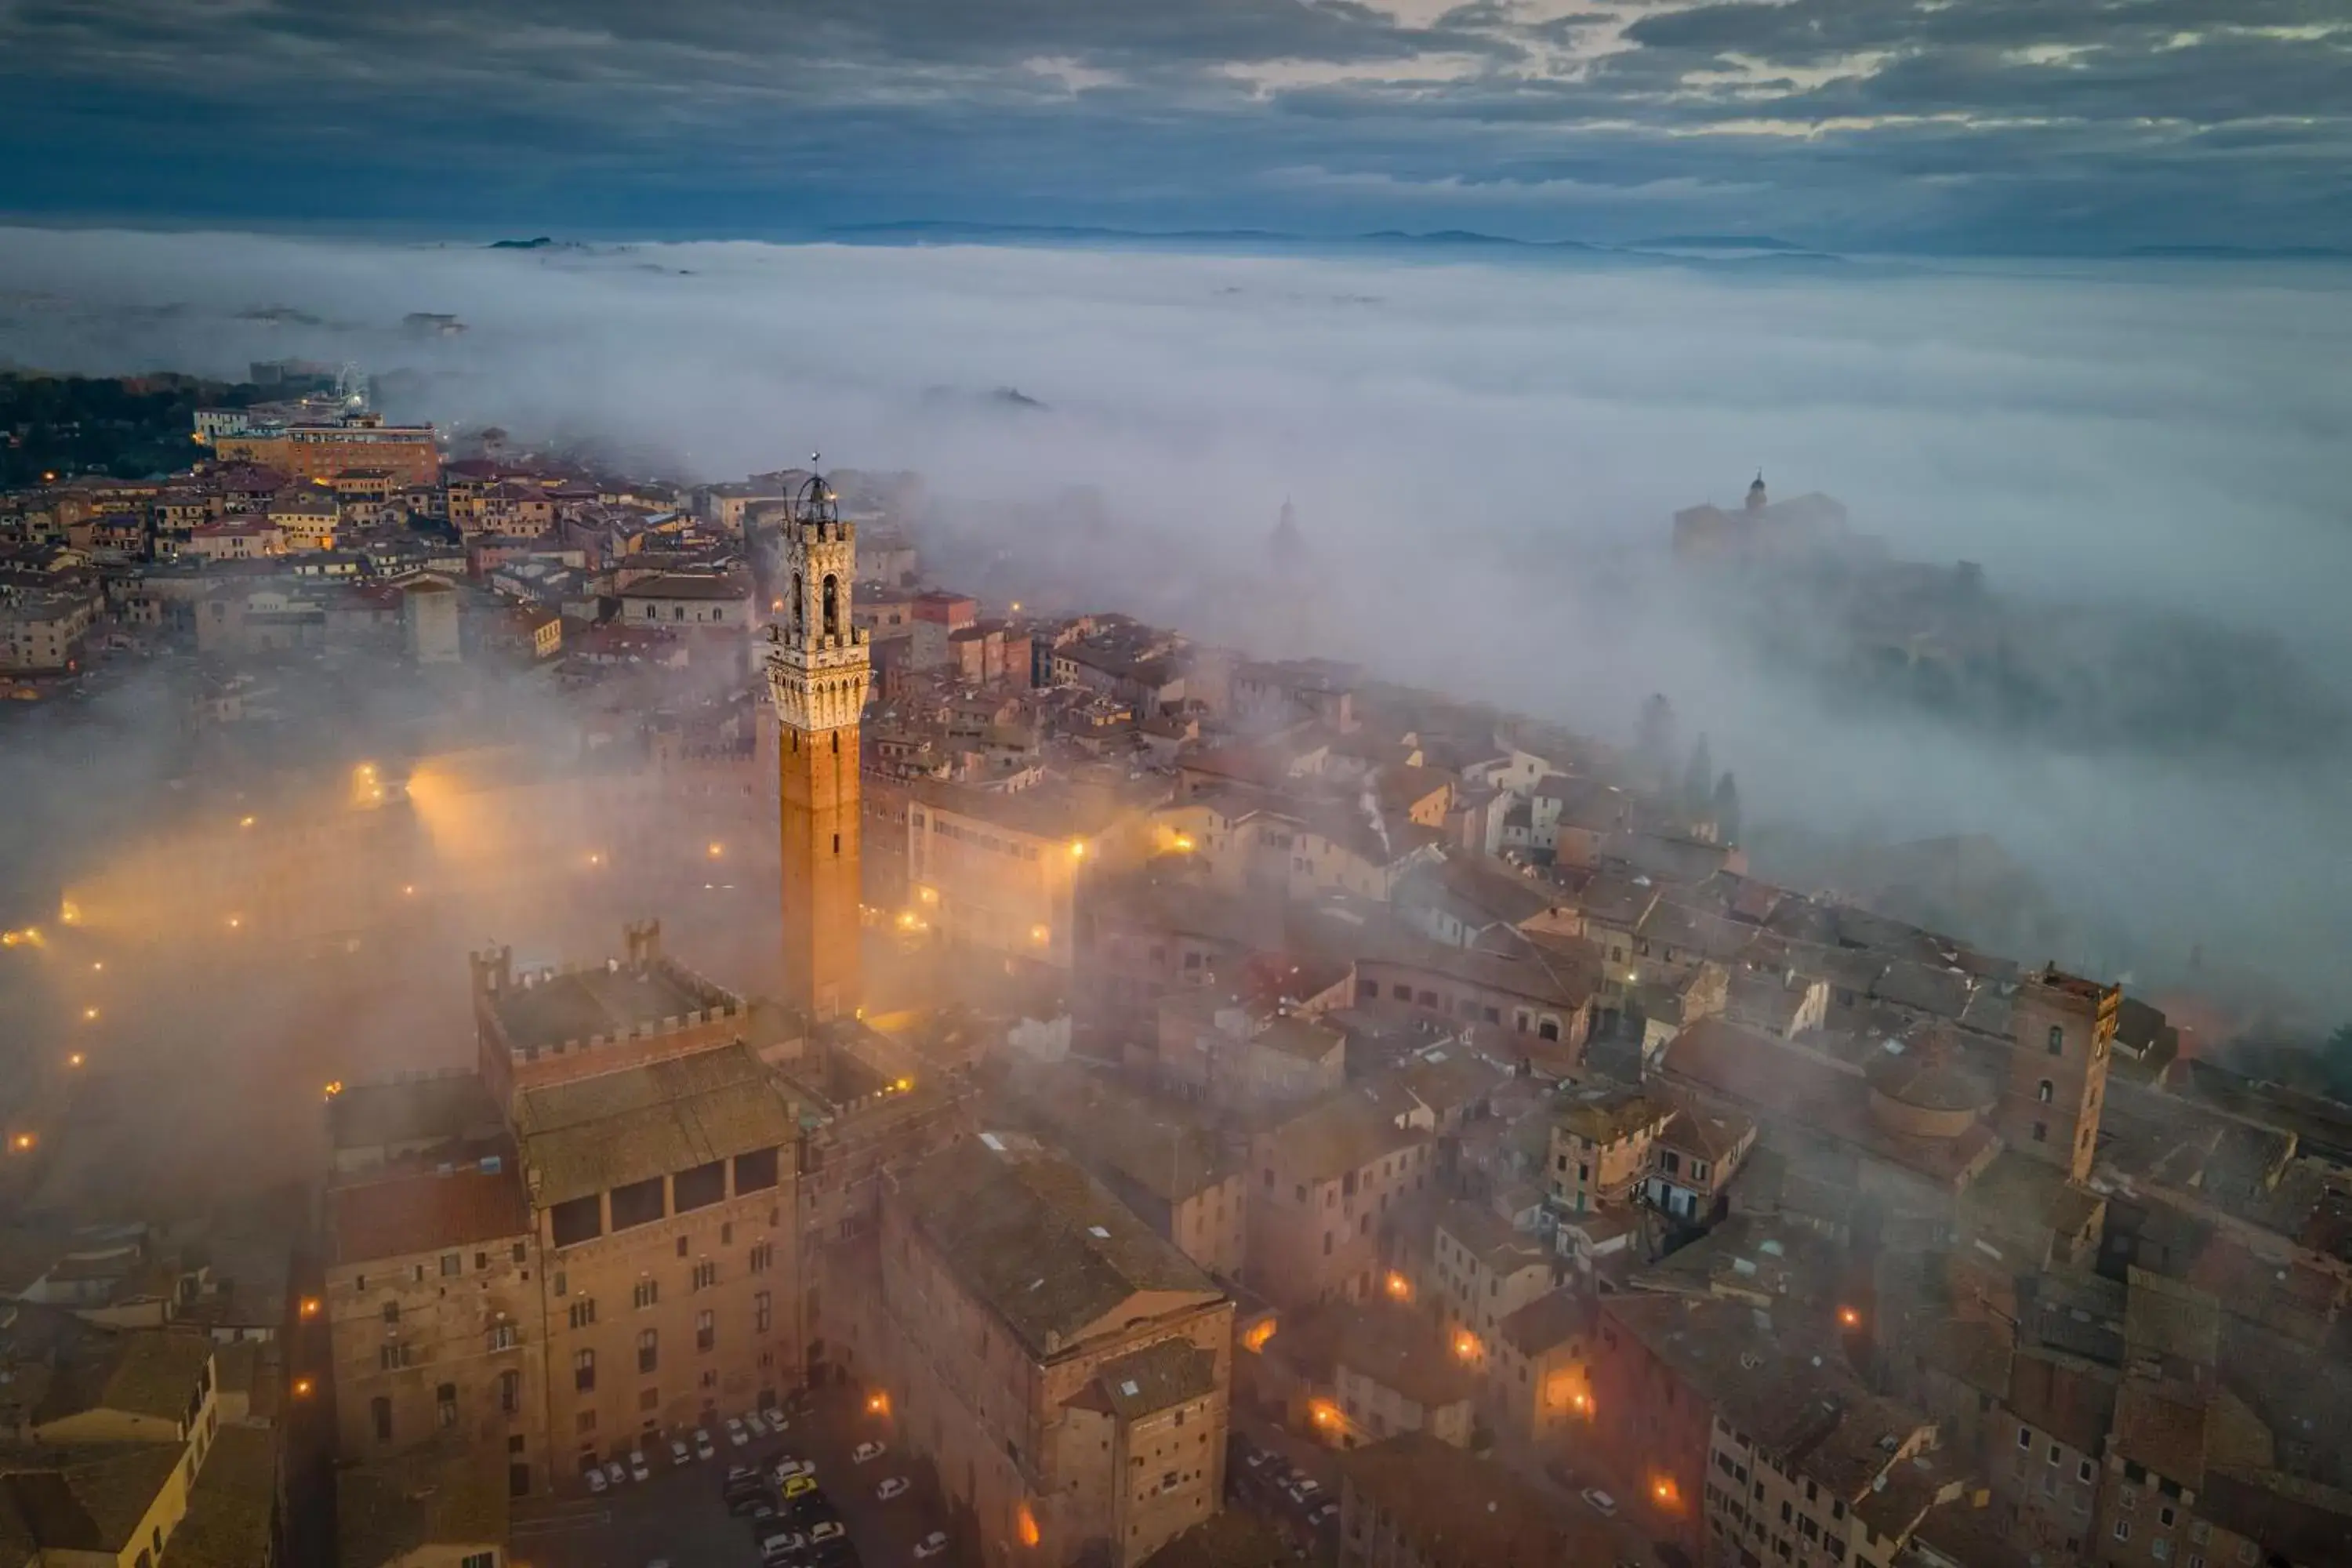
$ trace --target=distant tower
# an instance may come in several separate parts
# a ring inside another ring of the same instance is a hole
[[[785,611],[771,626],[765,666],[770,693],[778,717],[784,999],[820,1021],[853,1013],[860,1002],[860,841],[859,723],[868,685],[868,633],[852,626],[851,594],[855,574],[855,525],[840,520],[835,499],[812,458],[812,476],[802,485],[782,527]]]
[[[1304,563],[1305,542],[1297,524],[1292,502],[1286,498],[1281,507],[1277,522],[1269,538],[1269,552],[1276,570],[1286,577]]]
[[[1748,511],[1759,511],[1766,507],[1768,500],[1765,483],[1760,468],[1747,492],[1745,505]]]
[[[2011,1008],[2010,1072],[1999,1106],[1999,1129],[2010,1148],[2061,1168],[2078,1183],[2091,1173],[2121,988],[2079,978],[2048,967],[2023,979]]]

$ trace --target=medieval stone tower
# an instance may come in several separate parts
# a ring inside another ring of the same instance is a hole
[[[783,527],[784,610],[770,628],[765,669],[778,720],[784,999],[819,1021],[854,1013],[860,1002],[860,841],[859,725],[868,685],[868,633],[851,625],[851,594],[855,574],[855,525],[840,521],[835,497],[821,475],[813,475],[801,488]]]
[[[1999,1130],[2011,1148],[2062,1169],[2074,1181],[2084,1181],[2092,1171],[2121,988],[2082,979],[2050,967],[2023,978],[2012,1006],[2011,1066],[1999,1107]]]

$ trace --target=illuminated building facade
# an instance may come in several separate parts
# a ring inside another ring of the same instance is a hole
[[[765,666],[770,694],[777,712],[784,1000],[819,1022],[854,1013],[860,1002],[860,720],[869,683],[869,632],[852,624],[851,598],[856,574],[855,524],[841,521],[833,493],[820,476],[805,481],[782,528],[786,609],[771,628]]]

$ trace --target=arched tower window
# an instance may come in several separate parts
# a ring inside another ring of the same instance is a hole
[[[823,582],[823,631],[825,636],[834,637],[839,635],[839,612],[838,582],[836,575],[827,574]]]
[[[2037,1090],[2037,1100],[2042,1103],[2052,1103],[2055,1089],[2052,1080],[2044,1079],[2040,1081]]]
[[[793,628],[796,633],[805,633],[805,605],[803,583],[801,574],[796,572],[793,574],[791,601],[793,605]]]

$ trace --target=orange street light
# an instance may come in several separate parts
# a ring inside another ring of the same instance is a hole
[[[295,1378],[292,1386],[293,1394],[299,1398],[307,1398],[312,1394],[314,1385],[311,1379],[306,1376]]]
[[[68,1054],[66,1059],[68,1067],[74,1068],[80,1068],[85,1063],[85,1058],[84,1053],[77,1051]]]
[[[300,1316],[307,1319],[316,1316],[320,1309],[320,1300],[315,1297],[305,1297],[300,1300],[299,1310]]]
[[[886,1416],[889,1410],[889,1400],[886,1392],[877,1391],[868,1396],[866,1407],[868,1413]]]
[[[1845,1306],[1839,1309],[1838,1319],[1842,1327],[1848,1330],[1858,1329],[1863,1320],[1859,1310],[1850,1306]]]
[[[1390,1271],[1385,1278],[1385,1292],[1392,1299],[1402,1301],[1410,1300],[1412,1293],[1411,1282],[1401,1272]]]
[[[36,1134],[29,1132],[19,1132],[10,1137],[9,1145],[12,1151],[19,1153],[30,1152],[36,1145],[37,1142]]]

